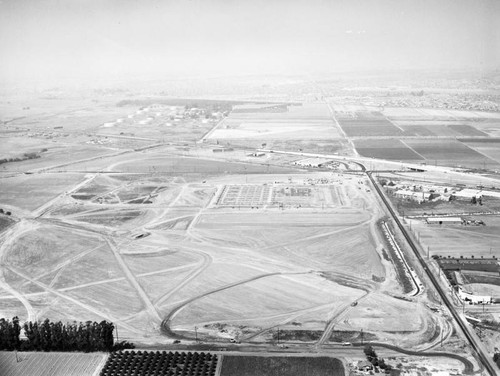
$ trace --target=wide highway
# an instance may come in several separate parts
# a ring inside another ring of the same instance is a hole
[[[265,152],[295,155],[306,157],[313,157],[330,158],[333,160],[347,160],[358,165],[370,180],[374,188],[406,240],[411,248],[423,269],[444,303],[448,308],[456,322],[462,330],[467,339],[472,347],[476,352],[480,361],[489,374],[493,376],[497,375],[496,366],[487,354],[483,350],[482,346],[478,343],[476,337],[471,332],[467,323],[463,321],[455,309],[446,291],[444,291],[436,278],[429,269],[425,261],[419,252],[417,247],[403,225],[378,184],[373,177],[371,171],[367,170],[363,163],[370,159],[366,158],[352,157],[345,157],[337,155],[329,155],[313,153],[292,152],[275,150],[259,149],[260,151]],[[432,170],[450,173],[453,170],[445,167],[434,167],[433,165]],[[429,170],[429,165],[425,167]],[[405,163],[405,166],[409,165]]]
[[[468,324],[464,322],[456,311],[446,291],[444,291],[434,275],[427,266],[425,261],[418,250],[412,239],[396,214],[382,190],[371,174],[371,172],[366,170],[365,166],[358,162],[358,164],[367,175],[376,191],[383,202],[394,221],[407,241],[422,267],[437,291],[445,305],[446,305],[457,323],[460,327],[472,347],[476,352],[481,362],[487,371],[493,376],[498,375],[492,360],[483,350],[481,345],[477,343],[475,336],[470,331]]]

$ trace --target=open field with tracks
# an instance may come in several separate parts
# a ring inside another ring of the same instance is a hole
[[[301,338],[300,330],[320,331],[319,343],[328,342],[334,324],[338,330],[358,331],[370,325],[373,336],[380,339],[390,335],[395,342],[417,344],[432,336],[430,311],[423,310],[418,320],[404,328],[413,335],[385,334],[393,325],[379,317],[396,317],[416,304],[397,300],[380,291],[402,294],[402,288],[389,277],[394,273],[392,263],[381,256],[379,235],[374,224],[380,215],[380,209],[360,180],[324,172],[289,175],[284,168],[165,155],[152,151],[131,157],[113,157],[101,172],[74,175],[72,183],[44,196],[33,196],[33,204],[15,201],[9,191],[2,191],[3,200],[37,216],[19,219],[6,230],[1,247],[3,278],[1,300],[4,314],[33,319],[49,317],[53,320],[109,320],[114,322],[123,337],[145,342],[160,341],[177,336],[193,339],[195,326],[199,337],[208,341],[261,340],[272,337],[274,328],[299,331],[294,336]],[[377,313],[367,310],[361,301],[369,296],[384,308]],[[58,179],[73,175],[40,173],[30,183],[34,185],[53,175]]]
[[[62,126],[71,136],[53,137],[54,143],[39,158],[6,164],[1,177],[0,202],[13,213],[9,221],[3,220],[0,235],[0,316],[18,316],[23,320],[37,320],[48,317],[53,321],[110,320],[117,326],[120,338],[147,345],[203,342],[225,346],[235,342],[273,346],[279,332],[283,341],[320,350],[344,341],[373,340],[421,350],[438,347],[440,338],[455,338],[447,314],[429,309],[436,302],[431,291],[404,287],[401,277],[403,265],[381,231],[380,220],[386,215],[368,180],[352,162],[339,160],[334,169],[298,166],[292,163],[306,158],[299,153],[309,151],[346,156],[353,155],[351,140],[360,155],[396,161],[428,161],[459,164],[464,160],[482,164],[481,146],[450,139],[426,140],[380,111],[355,110],[356,119],[331,110],[326,103],[295,105],[240,105],[227,117],[202,113],[193,117],[180,106],[141,106],[129,103],[96,119],[81,111],[81,129]],[[420,239],[442,253],[459,246],[465,235],[450,235],[440,244],[431,232],[421,230]],[[478,135],[460,123],[441,125],[457,134],[472,137]],[[298,154],[255,153],[257,148],[281,148]],[[37,150],[43,142],[31,136],[24,151]],[[21,137],[11,142],[10,151],[20,148]],[[67,159],[60,158],[65,149],[72,150]],[[494,241],[492,232],[482,237]],[[17,126],[27,125],[27,120],[19,120]]]

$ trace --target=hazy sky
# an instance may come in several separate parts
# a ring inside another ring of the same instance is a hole
[[[0,0],[0,79],[77,77],[90,80],[108,76],[133,75],[203,75],[273,73],[310,73],[373,69],[422,68],[498,67],[500,63],[500,0],[378,0],[356,1],[285,0],[281,1],[191,0],[163,1],[149,0]]]

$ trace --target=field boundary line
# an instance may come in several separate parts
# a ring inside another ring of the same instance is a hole
[[[213,127],[208,131],[204,134],[200,140],[196,141],[198,143],[204,143],[206,139],[208,139],[222,123],[224,123],[228,117],[224,117],[221,121],[217,122],[214,127]]]
[[[223,359],[224,359],[224,355],[222,354],[217,354],[218,358],[218,360],[214,376],[220,376],[222,367]]]
[[[404,139],[399,139],[399,141],[412,151],[416,154],[423,158],[424,162],[425,161],[429,160],[423,156],[423,155],[419,153],[415,150],[409,145],[406,143]]]

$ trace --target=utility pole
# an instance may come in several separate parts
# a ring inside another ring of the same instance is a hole
[[[278,326],[277,333],[277,340],[279,346],[280,336],[280,330]]]
[[[198,342],[197,331],[197,326],[194,327],[195,331],[195,341]]]

